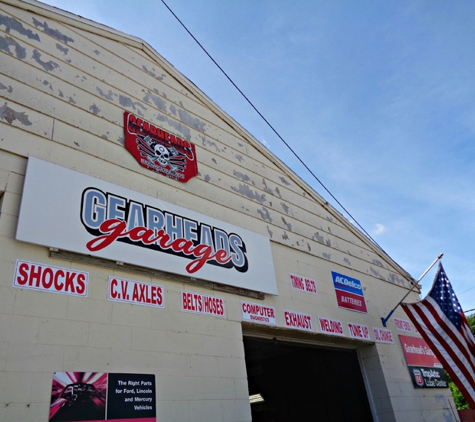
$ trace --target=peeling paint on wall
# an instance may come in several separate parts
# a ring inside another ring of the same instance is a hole
[[[374,265],[384,268],[384,267],[383,263],[380,260],[374,259],[372,261]]]
[[[322,257],[328,260],[331,260],[331,254],[323,253],[322,252]]]
[[[25,59],[26,57],[26,49],[21,46],[17,41],[10,37],[0,37],[0,50],[2,50],[11,55],[13,55],[13,54],[10,50],[10,46],[16,47],[15,48],[15,54],[17,58],[21,59]]]
[[[316,232],[315,233],[312,237],[312,239],[322,244],[324,244],[324,237],[318,234],[320,233]]]
[[[162,98],[157,95],[148,92],[143,99],[146,103],[152,104],[152,103],[160,110],[167,112],[166,102]],[[170,109],[171,111],[171,106]]]
[[[96,48],[93,52],[95,53],[93,54],[99,55],[102,53],[98,50]]]
[[[147,110],[147,108],[141,104],[142,103],[132,101],[132,99],[121,94],[119,94],[119,101],[120,105],[127,108],[128,107],[132,107],[133,109],[137,111],[137,107],[139,107],[143,109],[143,110]]]
[[[49,62],[45,62],[41,60],[41,54],[36,48],[33,52],[33,59],[47,71],[52,71],[57,68],[60,66],[55,62],[51,60]]]
[[[267,231],[269,235],[270,238],[274,237],[273,236],[273,232],[269,227],[268,225],[267,227]]]
[[[120,144],[124,146],[125,146],[125,142],[124,137],[120,136],[122,137],[117,138],[116,142],[117,141]]]
[[[282,239],[285,240],[289,240],[289,238],[286,232],[284,230],[284,234],[282,235]]]
[[[351,263],[349,259],[345,257],[344,260],[344,262],[350,266],[351,266]]]
[[[264,207],[262,207],[262,209],[257,210],[258,214],[260,214],[263,219],[269,221],[271,223],[272,223],[272,219],[268,210]]]
[[[208,174],[206,175],[205,175],[204,179],[207,183],[208,182],[212,179],[211,178]]]
[[[1,82],[0,85],[0,89],[3,90],[7,90],[8,93],[12,93],[13,89],[10,85],[8,87],[4,85]]]
[[[0,108],[0,117],[1,119],[6,121],[10,124],[12,124],[15,120],[19,121],[22,125],[29,126],[33,124],[29,121],[29,120],[27,115],[23,112],[18,112],[8,107],[7,102],[5,102],[5,104],[1,107]]]
[[[292,227],[290,223],[286,222],[285,218],[283,217],[281,217],[282,221],[289,231],[292,231]]]
[[[144,65],[143,64],[142,68],[146,73],[161,81],[162,81],[165,76],[167,75],[163,74],[159,76],[154,73],[155,69],[153,67],[153,71],[146,69],[148,68]]]
[[[275,188],[275,193],[280,197],[278,198],[282,198],[282,196],[278,187]]]
[[[291,185],[290,182],[289,182],[283,177],[279,177],[279,178],[282,182],[284,185],[289,186]]]
[[[241,184],[240,183],[238,188],[231,186],[231,189],[236,192],[247,197],[248,198],[252,200],[255,200],[261,203],[263,203],[267,200],[265,194],[260,195],[257,191],[252,191],[248,185]]]
[[[234,154],[235,158],[240,162],[242,162],[244,159],[242,155],[238,154]]]
[[[215,158],[211,158],[213,159],[210,161],[215,162],[213,163],[217,165],[217,162]]]
[[[209,146],[215,148],[216,152],[221,153],[221,151],[215,142],[209,140],[205,137],[200,135],[199,137],[202,141],[202,145],[205,147]]]
[[[202,121],[196,117],[191,116],[190,114],[185,111],[179,108],[178,113],[179,117],[181,121],[187,125],[192,127],[200,132],[205,132],[205,129],[206,123]]]
[[[282,207],[286,214],[289,214],[289,207],[284,203],[282,202],[280,203]]]
[[[56,48],[60,51],[65,55],[67,55],[69,50],[68,48],[62,46],[61,44],[57,43],[56,44]]]
[[[311,252],[311,247],[309,243],[307,241],[307,247],[309,252]]]
[[[40,27],[44,33],[54,38],[67,44],[69,42],[74,42],[74,39],[71,38],[63,34],[58,30],[50,28],[46,22],[41,23],[33,17],[33,22],[36,27]]]
[[[397,284],[405,286],[406,284],[405,280],[397,276],[397,274],[391,273],[390,272],[388,279],[391,282],[395,284]]]
[[[68,102],[72,104],[76,104],[76,101],[70,96],[68,100]]]
[[[113,101],[113,97],[114,95],[117,96],[117,94],[113,94],[113,93],[110,89],[107,94],[102,91],[103,90],[98,87],[96,87],[96,89],[101,96],[106,99],[110,101]]]
[[[36,41],[40,41],[40,37],[37,33],[33,33],[30,29],[26,29],[21,22],[11,17],[0,14],[0,27],[5,25],[5,32],[9,34],[11,30],[18,32],[18,33]]]
[[[378,272],[380,271],[376,270],[372,267],[370,267],[370,270],[373,275],[383,280],[387,280]]]
[[[89,110],[91,110],[93,114],[97,115],[100,111],[100,110],[97,106],[96,104],[92,104],[89,108]]]
[[[328,238],[325,242],[325,244],[329,247],[331,247],[332,246],[330,238],[329,240]]]
[[[248,175],[241,173],[236,170],[234,170],[233,173],[234,176],[239,179],[243,181],[244,182],[248,183],[250,182],[254,187],[255,185],[255,183],[250,179]]]
[[[156,119],[159,121],[167,123],[167,124],[175,129],[177,133],[181,134],[182,139],[191,140],[191,132],[189,128],[181,123],[167,117],[159,113],[156,115]]]
[[[267,193],[272,194],[273,194],[273,190],[268,187],[265,179],[263,177],[262,182],[262,183],[264,187],[264,189]]]

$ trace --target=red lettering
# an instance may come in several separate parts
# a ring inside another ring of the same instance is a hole
[[[127,300],[128,299],[127,296],[128,281],[122,280],[121,281],[121,286],[122,298]]]
[[[124,236],[124,231],[126,227],[126,222],[116,219],[110,219],[105,221],[100,225],[99,229],[104,235],[99,236],[92,240],[87,243],[86,246],[90,251],[94,252],[103,249],[108,246],[117,239]]]
[[[77,273],[77,281],[76,292],[79,294],[81,294],[85,292],[86,285],[85,284],[85,276],[83,273],[79,273],[78,275]]]
[[[117,288],[118,284],[118,283],[117,279],[113,279],[110,284],[110,296],[115,299],[116,298],[118,297],[118,294],[115,289]]]
[[[74,273],[67,272],[66,275],[65,291],[70,291],[74,293],[75,292],[74,283],[74,279],[76,274]]]
[[[27,283],[28,279],[28,273],[29,265],[26,263],[24,262],[20,264],[18,272],[21,274],[19,275],[21,276],[17,277],[17,283],[20,285],[24,285]]]
[[[225,264],[229,262],[232,258],[232,256],[230,255],[228,255],[227,251],[223,249],[219,249],[215,254],[215,256],[214,257],[217,262],[221,264]]]
[[[193,255],[198,257],[194,260],[185,267],[188,273],[192,274],[201,269],[208,260],[212,259],[212,249],[209,245],[199,244],[193,251]]]
[[[65,275],[64,271],[60,270],[58,270],[55,275],[54,280],[54,287],[56,290],[57,291],[62,291],[64,284],[62,281],[60,284],[59,280],[59,277],[63,278]]]
[[[32,265],[30,270],[29,281],[28,283],[31,287],[33,284],[33,280],[37,279],[36,280],[36,287],[39,287],[41,278],[42,268],[43,267],[38,266],[38,268],[36,272],[35,271],[35,265]]]
[[[54,277],[53,272],[51,268],[47,267],[48,268],[45,268],[42,274],[42,285],[45,289],[49,289],[53,283],[53,279]]]
[[[138,290],[137,285],[138,284],[134,283],[132,299],[134,301],[139,301],[139,294]]]
[[[162,288],[158,288],[157,291],[157,303],[158,305],[162,305],[163,301],[163,292]]]

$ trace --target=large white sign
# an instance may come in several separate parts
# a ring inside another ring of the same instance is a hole
[[[277,294],[277,289],[270,243],[267,237],[146,195],[35,158],[29,157],[16,237],[18,240],[132,264],[266,293]]]

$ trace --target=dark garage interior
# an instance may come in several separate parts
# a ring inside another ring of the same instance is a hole
[[[352,349],[330,348],[270,339],[244,337],[244,344],[253,422],[303,422],[307,421],[320,422],[369,422],[373,420],[356,351]]]

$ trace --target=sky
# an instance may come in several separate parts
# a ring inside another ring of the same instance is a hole
[[[475,309],[475,141],[475,24],[475,2],[467,0],[452,2],[433,0],[407,1],[339,0],[165,0],[167,4],[319,179],[381,247],[417,280],[440,253],[444,253],[442,263],[464,310]],[[339,207],[243,98],[183,28],[160,0],[44,0],[49,4],[143,39],[340,211]],[[435,266],[421,282],[423,297],[431,287],[435,272]]]

